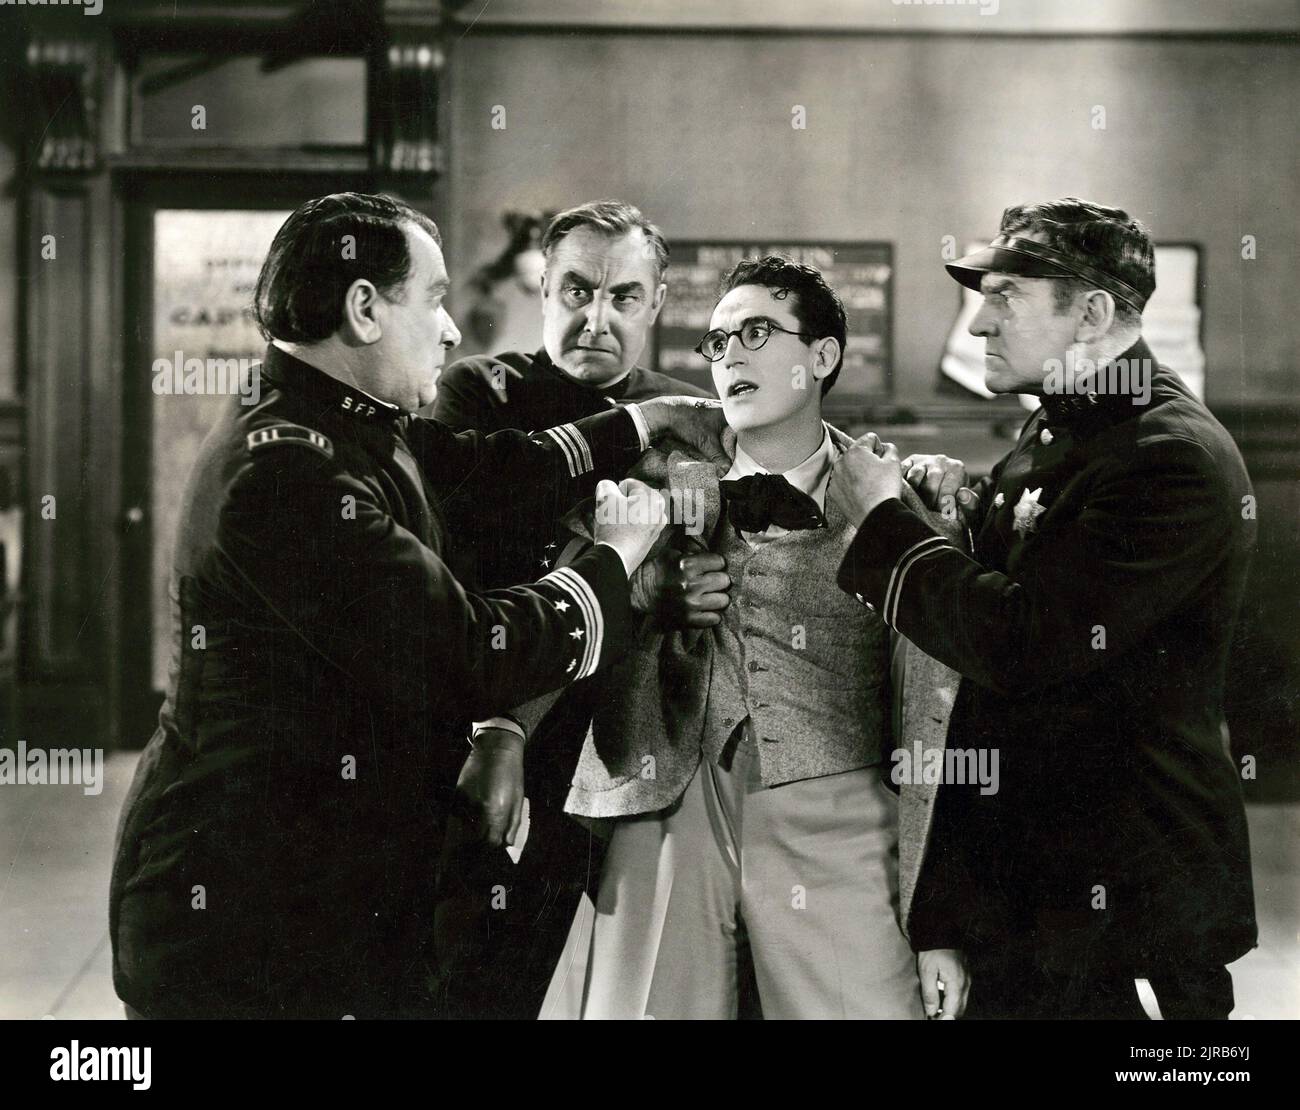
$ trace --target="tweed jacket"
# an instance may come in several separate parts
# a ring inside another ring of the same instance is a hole
[[[605,678],[565,808],[580,819],[610,819],[652,812],[676,803],[702,759],[715,640],[711,630],[662,631],[647,616],[636,631],[631,651]],[[897,636],[892,645],[892,686],[881,686],[880,697],[891,704],[878,715],[898,748],[943,749],[959,676]],[[684,537],[680,525],[671,525],[659,542],[688,550],[706,550],[705,539],[714,536],[722,509],[717,476],[711,464],[682,450],[668,452],[661,448],[649,453],[635,474],[664,489],[672,501],[693,499],[703,518],[699,537]],[[904,782],[900,787],[900,913],[904,924],[922,863],[938,784]],[[786,746],[791,752],[763,776],[768,786],[875,763],[881,757],[855,758],[847,752],[826,757],[821,736],[812,731]],[[803,555],[825,556],[827,585],[832,585],[838,558],[857,533],[830,501],[826,507],[829,529],[810,534],[825,538],[820,551],[805,548]],[[957,528],[924,509],[909,487],[903,497],[912,508],[955,540]],[[837,430],[830,428],[837,455],[852,442]],[[830,698],[845,675],[831,675],[821,696]],[[879,736],[877,752],[888,752],[890,735]],[[869,623],[880,623],[876,615],[862,610]],[[578,532],[586,529],[571,517],[571,526]],[[837,611],[826,623],[836,624]],[[804,601],[792,604],[796,613]]]

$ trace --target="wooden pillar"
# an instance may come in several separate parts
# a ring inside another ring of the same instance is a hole
[[[23,209],[22,312],[25,328],[23,384],[25,477],[21,496],[25,517],[21,674],[25,691],[25,726],[35,732],[29,742],[73,745],[113,743],[111,685],[104,681],[117,602],[113,581],[116,453],[119,437],[113,320],[112,201],[109,180],[101,155],[101,123],[108,45],[90,30],[82,37],[62,28],[58,33],[33,32],[24,52],[26,85],[31,103]]]

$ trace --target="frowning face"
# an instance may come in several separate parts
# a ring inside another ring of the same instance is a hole
[[[542,283],[544,345],[553,363],[568,376],[593,386],[605,386],[627,375],[641,355],[667,289],[658,279],[654,250],[639,228],[620,236],[610,236],[590,227],[578,226],[552,248]]]

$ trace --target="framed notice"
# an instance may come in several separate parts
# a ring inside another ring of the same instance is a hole
[[[847,342],[840,376],[828,399],[840,406],[890,397],[892,386],[892,244],[885,242],[795,242],[775,240],[717,241],[673,241],[667,276],[668,294],[656,326],[656,369],[711,390],[713,380],[707,363],[694,348],[708,328],[722,278],[739,260],[779,253],[820,270],[843,301],[847,320]]]
[[[256,403],[261,361],[266,345],[250,314],[256,280],[274,235],[289,211],[181,209],[158,209],[153,220],[153,361],[137,370],[149,375],[153,391],[151,505],[153,528],[153,679],[155,689],[166,689],[171,632],[168,590],[172,556],[186,482],[206,433],[236,393],[244,404]]]

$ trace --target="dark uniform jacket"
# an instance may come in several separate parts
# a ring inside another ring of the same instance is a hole
[[[627,578],[617,553],[604,546],[531,586],[469,594],[448,570],[443,498],[467,492],[484,504],[503,504],[524,493],[567,503],[587,472],[616,476],[640,455],[642,440],[625,409],[540,434],[460,435],[365,395],[271,346],[258,404],[244,407],[236,397],[208,435],[189,482],[173,561],[173,659],[159,728],[143,753],[119,826],[110,902],[115,984],[122,999],[148,1016],[392,1016],[429,1014],[434,867],[455,770],[465,756],[468,723],[583,677],[620,653],[630,624]]]
[[[446,1011],[461,1017],[536,1018],[584,888],[594,888],[604,844],[562,812],[601,682],[599,677],[571,688],[535,728],[526,748],[525,785],[530,807],[529,834],[517,864],[502,851],[479,846],[473,832],[455,823],[447,839],[438,913],[441,1001]],[[544,349],[534,354],[511,352],[492,357],[478,356],[457,361],[441,377],[433,415],[451,428],[492,432],[510,428],[528,431],[607,411],[613,404],[673,394],[709,395],[678,379],[637,367],[607,390],[582,384],[558,371]],[[456,498],[447,507],[466,559],[457,566],[465,579],[488,587],[547,573],[569,538],[558,521],[566,508],[530,488],[526,504],[513,506],[508,520],[467,498]],[[509,895],[494,907],[484,893],[498,887]],[[595,478],[588,475],[581,496],[594,492]]]
[[[493,356],[476,356],[460,360],[447,369],[440,380],[433,415],[440,422],[458,431],[471,430],[487,433],[508,429],[531,431],[552,427],[609,410],[613,405],[667,395],[712,395],[679,379],[635,366],[624,379],[605,389],[579,383],[557,369],[544,348],[534,354],[508,352]],[[488,506],[477,505],[468,497],[458,498],[447,506],[460,535],[473,533],[473,564],[461,568],[486,586],[526,580],[546,572],[555,560],[564,538],[558,519],[571,505],[558,506],[535,489],[512,514],[509,526],[504,528]],[[589,475],[579,487],[580,498],[593,495],[597,477]]]
[[[947,736],[949,749],[997,749],[1001,782],[995,795],[946,782],[939,792],[931,840],[909,925],[916,949],[1015,944],[1026,959],[1064,969],[1104,963],[1144,971],[1181,962],[1226,964],[1252,948],[1256,937],[1246,821],[1238,772],[1227,751],[1222,701],[1226,662],[1255,534],[1250,485],[1240,454],[1225,430],[1172,373],[1156,369],[1149,404],[1135,405],[1131,396],[1052,398],[1027,421],[1016,447],[978,487],[983,514],[968,558],[896,500],[885,501],[867,517],[839,572],[842,587],[877,607],[888,624],[963,675]],[[1144,341],[1120,357],[1155,361]]]

